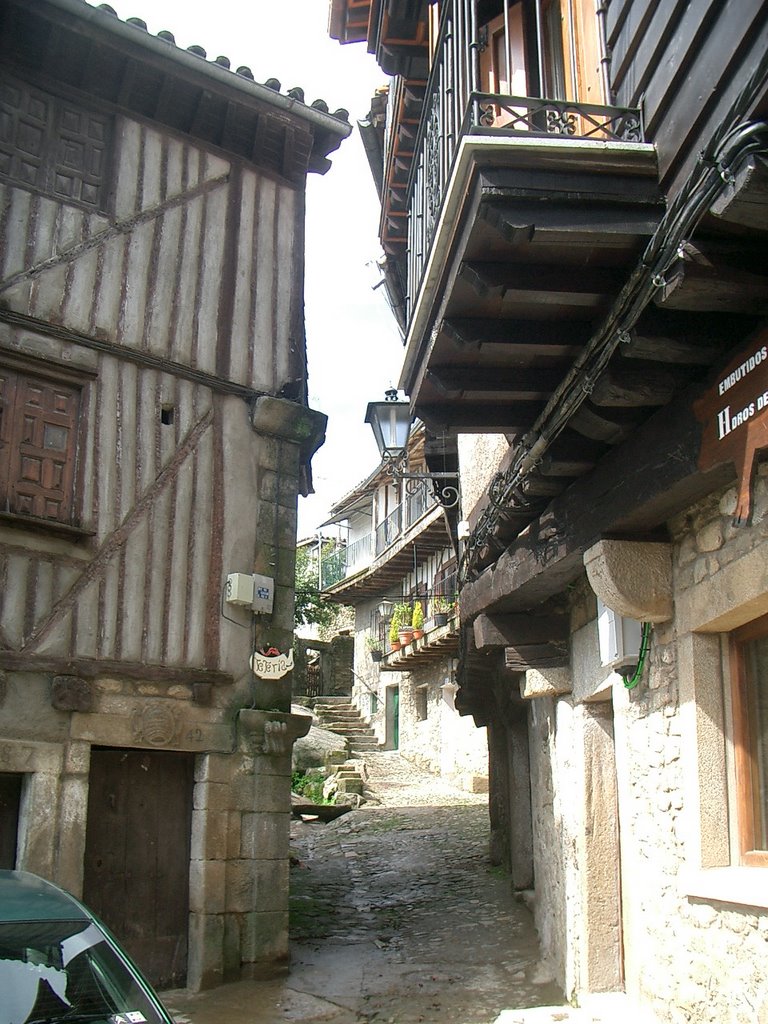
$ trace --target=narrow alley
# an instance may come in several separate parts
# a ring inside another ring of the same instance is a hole
[[[278,1024],[285,1021],[348,1024],[360,1022],[490,1024],[500,1017],[507,1024],[529,1019],[510,1012],[518,1008],[549,1005],[554,1009],[530,1020],[576,1020],[538,961],[536,936],[527,906],[512,893],[504,871],[489,866],[487,795],[466,794],[411,766],[396,753],[378,753],[367,759],[369,803],[329,824],[295,822],[292,839],[291,970],[285,979],[266,982],[242,982],[193,997],[177,991],[164,997],[181,1024]]]

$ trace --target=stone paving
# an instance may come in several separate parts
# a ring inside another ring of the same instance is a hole
[[[537,941],[529,910],[511,889],[503,870],[491,868],[487,858],[487,796],[464,793],[413,767],[395,752],[366,755],[368,803],[329,824],[295,822],[292,835],[291,968],[287,978],[265,982],[240,982],[198,996],[176,991],[164,997],[180,1024],[278,1024],[284,1022],[344,1024],[589,1024],[628,1019],[625,1009],[612,1005],[592,1012],[564,1007],[561,995],[538,960]]]

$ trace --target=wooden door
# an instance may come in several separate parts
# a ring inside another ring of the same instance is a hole
[[[189,897],[189,863],[194,755],[164,751],[93,748],[91,759],[84,881],[84,901],[106,923],[158,989],[182,986],[186,980]]]
[[[23,775],[18,773],[0,773],[0,869],[15,870],[18,840],[18,827]]]
[[[480,70],[480,91],[503,96],[526,96],[528,92],[528,81],[523,34],[523,16],[521,0],[508,5],[507,13],[498,15],[481,28]],[[494,104],[487,112],[487,124],[502,128],[518,115],[524,115],[524,108],[507,108]],[[515,122],[514,127],[521,128],[523,122]]]

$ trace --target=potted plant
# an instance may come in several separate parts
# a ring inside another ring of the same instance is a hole
[[[383,654],[381,642],[376,636],[369,634],[366,638],[365,642],[367,648],[370,653],[371,659],[375,664],[382,660]]]
[[[433,598],[432,605],[432,610],[433,620],[435,627],[441,627],[447,625],[448,615],[451,606],[443,595],[438,595]]]
[[[401,621],[400,605],[395,605],[390,622],[389,633],[389,640],[392,651],[396,651],[400,649],[401,643],[399,637],[399,632]]]
[[[410,607],[406,602],[396,606],[396,610],[399,614],[398,623],[398,634],[401,645],[405,646],[413,641],[413,628],[411,624],[412,612]]]
[[[422,605],[420,601],[416,601],[414,604],[411,622],[413,629],[413,638],[416,640],[424,636],[424,615]]]

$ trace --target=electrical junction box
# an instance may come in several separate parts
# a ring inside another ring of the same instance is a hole
[[[271,614],[273,610],[274,594],[274,579],[263,575],[254,574],[252,578],[253,582],[252,608],[255,613],[260,614]]]
[[[632,619],[625,618],[603,604],[598,597],[598,633],[601,664],[619,672],[624,668],[637,666],[642,635],[641,623]]]
[[[253,602],[254,592],[254,578],[252,574],[236,573],[232,573],[227,576],[225,595],[225,599],[228,603],[241,606],[251,607]]]

